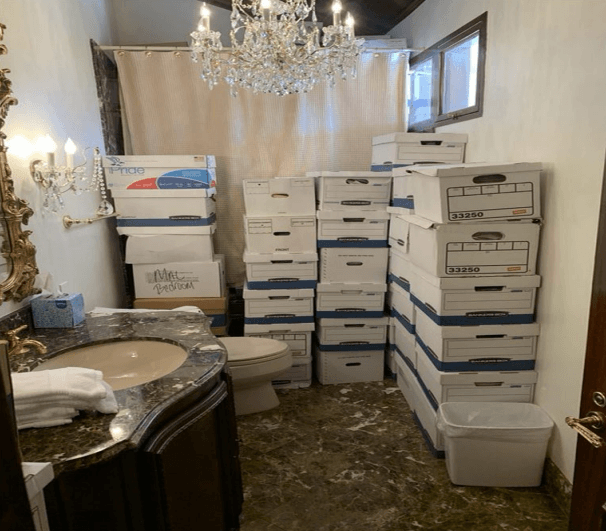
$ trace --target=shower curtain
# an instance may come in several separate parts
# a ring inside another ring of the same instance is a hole
[[[127,154],[215,154],[217,161],[217,227],[215,252],[226,256],[228,284],[237,286],[243,284],[245,272],[242,256],[244,249],[242,179],[304,176],[306,171],[366,171],[370,169],[372,136],[405,130],[405,87],[408,58],[406,53],[361,53],[357,79],[339,80],[334,88],[321,83],[308,94],[280,97],[273,95],[255,95],[245,90],[232,97],[226,84],[221,83],[211,91],[199,76],[198,65],[192,62],[189,53],[179,51],[161,52],[120,50],[115,53],[120,85]]]

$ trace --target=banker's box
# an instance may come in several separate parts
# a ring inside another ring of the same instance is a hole
[[[329,283],[339,282],[352,283],[376,283],[381,284],[386,283],[389,249],[385,247],[376,249],[366,248],[322,248],[320,254],[320,282]]]
[[[326,351],[332,351],[383,350],[387,342],[387,337],[389,321],[388,317],[375,318],[319,319],[316,334],[321,350]]]
[[[396,284],[406,291],[410,292],[410,285],[412,273],[412,265],[409,259],[408,255],[400,253],[398,248],[392,247],[389,253],[388,280],[389,284]]]
[[[215,189],[192,189],[190,190],[112,190],[111,194],[114,202],[116,211],[122,216],[138,219],[153,219],[189,217],[205,219],[215,215],[216,210]]]
[[[414,193],[412,183],[413,181],[412,174],[407,171],[409,167],[402,167],[393,170],[393,181],[392,188],[391,207],[403,213],[414,214]]]
[[[216,227],[215,223],[207,225],[196,224],[184,225],[185,224],[166,226],[135,226],[127,218],[122,220],[118,216],[117,223],[117,231],[119,235],[134,236],[146,236],[169,235],[201,235],[210,236],[215,233]]]
[[[256,254],[245,251],[243,258],[246,268],[247,281],[250,289],[294,289],[315,288],[317,284],[318,254],[316,252],[310,253],[288,253]]]
[[[313,322],[314,309],[313,305],[314,289],[288,289],[266,290],[250,290],[246,284],[243,291],[243,296],[245,307],[245,324],[254,324],[289,323]]]
[[[317,253],[316,236],[316,222],[315,215],[310,216],[278,216],[256,217],[244,216],[244,224],[246,245],[248,252],[258,254],[289,253]]]
[[[394,168],[421,163],[462,163],[464,159],[465,149],[468,138],[467,134],[433,133],[403,133],[399,132],[373,137],[372,142],[372,168],[388,165]]]
[[[31,306],[34,324],[34,328],[73,328],[85,319],[85,312],[83,296],[79,293],[58,296],[44,297],[39,297],[32,299]]]
[[[366,351],[325,351],[316,346],[316,375],[320,383],[324,385],[329,384],[336,384],[361,382],[382,381],[384,374],[384,350]]]
[[[378,318],[383,317],[385,296],[388,285],[376,283],[321,283],[317,285],[316,304],[316,318],[342,318],[355,317]]]
[[[135,298],[212,297],[222,297],[224,293],[224,286],[225,280],[223,259],[217,255],[218,260],[210,262],[196,262],[153,264],[133,264],[133,271],[135,294]]]
[[[391,174],[383,174],[372,172],[313,172],[307,173],[308,177],[316,178],[317,200],[319,209],[333,211],[362,210],[370,211],[383,210],[389,205],[391,193]]]
[[[257,216],[280,215],[314,215],[316,210],[314,178],[293,178],[282,177],[270,179],[248,179],[243,181],[243,190],[246,215]]]
[[[409,221],[409,254],[412,263],[434,276],[441,277],[524,275],[535,275],[536,269],[540,228],[540,224],[529,220],[521,220],[515,221],[438,224],[416,215],[403,217]]]
[[[141,235],[129,236],[126,241],[125,262],[132,264],[166,263],[181,262],[209,262],[214,260],[214,253],[212,235],[178,235],[158,234],[156,235]]]
[[[135,190],[202,189],[214,189],[216,185],[215,156],[199,155],[180,156],[172,155],[132,155],[130,156],[109,156],[103,157],[103,165],[108,188],[112,190]]]
[[[362,211],[354,210],[346,212],[342,211],[325,211],[319,210],[317,214],[318,222],[318,248],[341,247],[387,247],[389,219],[389,214],[385,211]]]
[[[481,220],[488,221],[510,219],[539,218],[541,214],[540,203],[540,163],[475,163],[455,165],[412,166],[405,169],[412,177],[410,186],[413,191],[415,214],[439,223],[476,221]]]

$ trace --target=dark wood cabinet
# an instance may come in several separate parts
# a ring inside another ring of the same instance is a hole
[[[138,449],[120,452],[114,459],[72,472],[59,475],[46,493],[51,531],[91,531],[110,529],[114,531],[230,531],[238,529],[243,499],[231,379],[225,373],[223,379],[210,392],[151,431]]]

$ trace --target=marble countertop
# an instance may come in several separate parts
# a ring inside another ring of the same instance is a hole
[[[114,391],[120,411],[114,415],[106,415],[95,412],[82,412],[69,424],[57,427],[20,430],[19,439],[24,462],[52,462],[56,475],[62,471],[75,469],[108,459],[125,449],[137,447],[142,441],[146,432],[165,411],[187,397],[209,391],[218,379],[227,359],[227,353],[210,331],[210,319],[200,314],[181,312],[149,312],[140,313],[117,313],[112,315],[88,316],[84,322],[72,329],[35,329],[28,336],[47,345],[48,353],[41,356],[32,351],[11,358],[11,370],[17,372],[27,371],[60,352],[93,342],[106,342],[133,339],[157,339],[183,346],[189,352],[186,361],[175,371],[154,381],[127,389]]]

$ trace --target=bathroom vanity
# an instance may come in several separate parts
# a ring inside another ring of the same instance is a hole
[[[120,409],[116,416],[83,411],[72,424],[51,428],[22,430],[19,434],[21,448],[25,462],[52,462],[56,479],[44,490],[51,531],[177,531],[181,530],[226,531],[238,529],[243,498],[231,380],[226,365],[227,353],[210,332],[210,319],[198,314],[177,312],[145,312],[89,317],[74,329],[39,329],[31,336],[48,346],[50,352],[42,357],[27,353],[13,359],[12,371],[31,369],[50,357],[82,345],[129,340],[163,341],[187,349],[187,358],[177,369],[155,380],[114,392]]]

